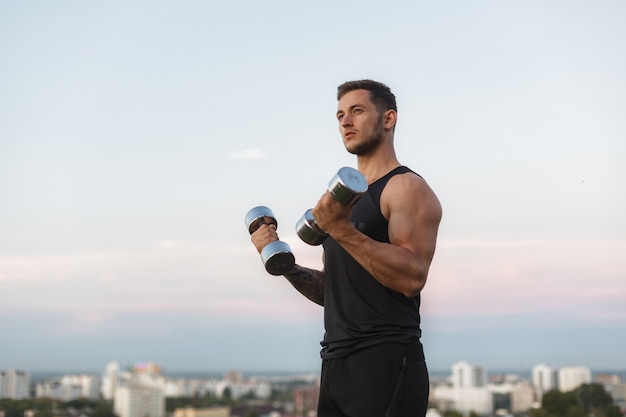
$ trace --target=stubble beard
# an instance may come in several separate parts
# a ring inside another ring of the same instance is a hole
[[[374,152],[380,145],[383,141],[385,133],[383,119],[382,114],[381,116],[372,130],[366,133],[362,141],[357,143],[350,147],[346,144],[346,150],[350,153],[355,155],[362,156],[370,154]]]

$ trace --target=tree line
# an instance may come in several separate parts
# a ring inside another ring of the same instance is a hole
[[[542,398],[541,408],[530,410],[529,417],[622,417],[623,415],[610,394],[604,388],[601,384],[595,383],[584,384],[574,390],[564,393],[557,390],[552,390],[545,393]]]

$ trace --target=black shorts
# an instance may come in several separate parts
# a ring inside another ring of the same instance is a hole
[[[368,348],[346,357],[322,360],[320,396],[318,406],[318,417],[424,417],[428,408],[429,380],[421,342],[408,344],[387,343]]]

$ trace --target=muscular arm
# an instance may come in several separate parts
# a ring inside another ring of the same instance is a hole
[[[295,265],[293,269],[288,273],[283,276],[291,283],[294,288],[307,298],[320,306],[324,306],[324,287],[322,278],[323,272]]]
[[[334,201],[328,194],[324,195],[314,210],[315,221],[326,231],[363,267],[382,284],[409,297],[415,297],[424,287],[435,250],[437,233],[441,217],[441,207],[437,198],[423,179],[413,174],[395,175],[387,185],[381,197],[381,210],[389,223],[389,235],[390,243],[375,241],[356,229],[349,221],[351,210]]]

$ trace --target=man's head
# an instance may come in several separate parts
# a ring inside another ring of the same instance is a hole
[[[351,153],[359,155],[365,155],[373,153],[385,142],[391,145],[393,141],[393,134],[397,117],[395,97],[387,86],[381,83],[369,80],[358,80],[344,83],[338,87],[338,103],[337,118],[339,122],[339,128],[347,150]]]
[[[397,112],[397,108],[395,95],[393,94],[388,86],[382,83],[370,80],[358,80],[356,81],[351,81],[343,83],[338,87],[337,100],[339,100],[348,92],[361,89],[369,91],[370,95],[370,99],[374,104],[380,114],[381,114],[388,110],[393,110]]]

